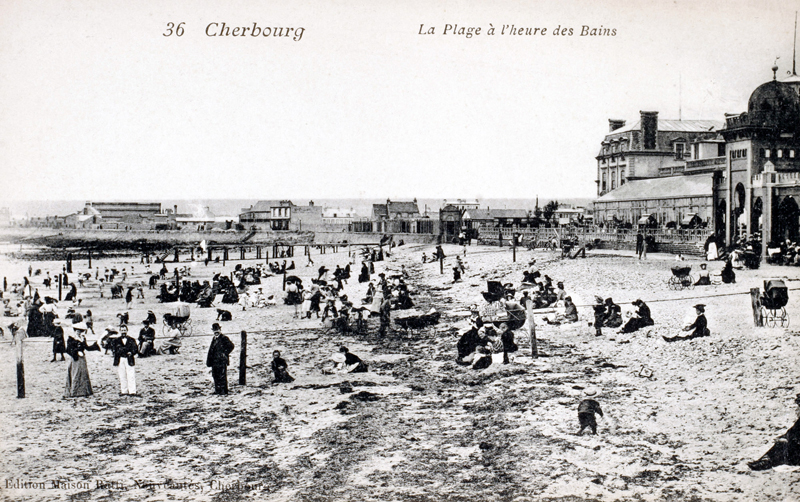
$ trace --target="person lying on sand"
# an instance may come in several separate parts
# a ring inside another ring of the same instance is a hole
[[[748,463],[749,469],[757,471],[766,470],[779,465],[800,465],[800,394],[798,394],[794,401],[797,406],[796,413],[799,418],[789,430],[775,440],[775,444],[760,459]]]

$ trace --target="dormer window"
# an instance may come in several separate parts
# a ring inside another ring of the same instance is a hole
[[[675,158],[677,160],[681,160],[684,158],[685,152],[685,147],[686,147],[685,143],[680,142],[676,142],[674,146]]]

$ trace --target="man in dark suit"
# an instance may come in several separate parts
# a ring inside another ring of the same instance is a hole
[[[221,326],[217,323],[213,323],[212,328],[214,335],[210,345],[206,363],[208,367],[212,367],[212,376],[214,380],[215,390],[214,394],[224,395],[228,395],[227,374],[227,367],[229,363],[229,354],[234,350],[234,345],[228,337],[221,333]]]
[[[120,395],[137,395],[135,376],[135,357],[138,353],[138,347],[135,340],[128,335],[128,329],[126,324],[119,327],[120,335],[112,345],[112,349],[114,357],[113,366],[117,367],[120,381]]]

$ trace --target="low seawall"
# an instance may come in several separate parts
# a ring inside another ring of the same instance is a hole
[[[386,235],[381,233],[282,231],[260,230],[254,233],[247,230],[213,232],[179,231],[107,230],[31,228],[10,227],[0,229],[0,242],[22,244],[55,248],[128,249],[137,251],[146,248],[153,250],[196,246],[203,240],[210,246],[270,246],[277,243],[293,245],[349,243],[356,244],[378,243]],[[393,234],[394,242],[425,244],[437,243],[438,236],[429,234]]]

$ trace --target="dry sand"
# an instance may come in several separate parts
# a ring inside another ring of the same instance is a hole
[[[561,260],[551,252],[519,252],[515,264],[509,248],[469,247],[463,283],[452,284],[452,258],[461,248],[445,245],[448,256],[444,276],[437,263],[421,265],[419,256],[431,246],[403,246],[375,271],[407,268],[420,310],[435,307],[444,314],[439,326],[411,333],[396,332],[386,340],[325,332],[317,320],[293,320],[294,306],[246,310],[231,304],[234,320],[222,325],[236,345],[229,370],[230,396],[215,396],[205,357],[216,310],[192,308],[195,337],[186,340],[180,355],[138,359],[136,367],[140,397],[120,396],[111,356],[89,352],[87,359],[95,396],[62,400],[67,362],[51,363],[51,341],[37,338],[25,343],[26,399],[16,399],[14,352],[8,343],[0,344],[1,498],[5,500],[686,500],[800,500],[800,471],[794,467],[751,473],[745,463],[760,456],[795,420],[793,398],[800,390],[798,356],[800,341],[792,329],[754,328],[747,294],[706,298],[711,337],[669,344],[661,336],[677,334],[701,296],[749,291],[768,277],[788,276],[790,289],[798,287],[796,268],[764,266],[757,271],[738,271],[737,283],[676,292],[666,289],[672,257],[655,254],[642,263],[625,254],[595,252],[585,259]],[[650,305],[657,326],[631,335],[594,337],[591,308],[580,308],[581,322],[569,327],[550,327],[536,319],[541,357],[532,361],[525,327],[516,333],[521,349],[513,363],[477,371],[454,364],[455,343],[466,325],[466,306],[480,302],[487,278],[518,284],[529,257],[536,256],[543,273],[562,282],[579,305],[588,304],[596,293],[626,304],[640,297]],[[96,287],[82,288],[80,312],[92,309],[97,332],[126,308],[123,300],[99,299]],[[577,404],[591,385],[604,411],[597,436],[577,436]],[[369,363],[371,372],[357,375],[330,374],[330,357],[343,343]],[[154,290],[145,290],[146,300],[135,300],[130,315],[134,337],[148,308],[160,316],[173,308],[156,302]],[[268,362],[274,348],[282,351],[296,380],[293,384],[271,385]],[[297,274],[307,282],[322,262],[330,268],[347,263],[347,252],[314,256],[315,267],[306,269],[304,257],[297,257]],[[237,386],[240,330],[249,330],[247,386]],[[144,265],[134,259],[94,260],[94,267],[135,267],[134,280],[144,280]],[[237,260],[226,264],[193,264],[192,279],[207,280],[216,272],[232,270]],[[0,274],[18,283],[28,263],[2,258]],[[352,300],[361,298],[366,286],[357,284],[358,264],[345,290]],[[788,310],[793,322],[800,323],[799,292],[791,291]],[[37,261],[32,267],[57,273],[62,263]],[[264,290],[280,293],[280,277],[265,279]],[[653,378],[638,376],[642,365],[652,370]],[[23,482],[41,483],[43,487],[13,488]],[[74,262],[74,273],[85,271],[86,262]],[[349,380],[353,392],[339,390],[342,381]]]

